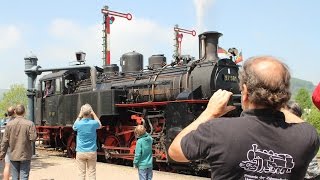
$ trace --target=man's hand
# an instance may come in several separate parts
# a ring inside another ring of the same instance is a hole
[[[219,90],[215,92],[212,96],[209,101],[206,109],[204,113],[208,114],[207,115],[207,117],[215,118],[220,117],[236,108],[235,106],[229,106],[227,105],[229,100],[232,95],[232,92],[231,92],[224,90],[219,89]]]
[[[96,120],[96,122],[97,120],[99,124],[99,128],[102,128],[102,125],[99,118],[97,116],[93,110],[91,113],[92,118]]]
[[[96,115],[94,111],[91,111],[91,116],[94,118]]]
[[[228,106],[227,104],[232,94],[233,93],[223,90],[219,89],[218,91],[213,94],[208,103],[207,107],[203,113],[194,121],[185,128],[176,136],[174,140],[171,144],[168,151],[169,152],[169,156],[174,160],[178,162],[188,162],[189,160],[187,159],[182,151],[181,146],[181,142],[182,138],[192,131],[197,129],[199,125],[215,118],[217,118],[236,108],[235,106]]]
[[[83,116],[82,108],[79,113],[78,118],[80,118],[80,120]]]

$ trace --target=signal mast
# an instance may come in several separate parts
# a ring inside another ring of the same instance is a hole
[[[112,24],[115,20],[115,16],[123,18],[127,18],[125,19],[130,20],[132,19],[132,15],[129,13],[127,13],[127,14],[109,10],[107,5],[101,11],[104,16],[104,28],[103,33],[104,31],[103,44],[103,66],[109,66],[110,64],[110,24]]]
[[[192,34],[190,35],[194,36],[196,35],[196,31],[194,30],[189,30],[183,29],[178,27],[178,25],[175,25],[174,30],[175,41],[174,48],[175,46],[174,54],[174,58],[177,58],[181,56],[181,46],[183,35],[183,33],[188,34]]]

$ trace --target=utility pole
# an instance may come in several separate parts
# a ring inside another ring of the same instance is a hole
[[[194,36],[196,35],[196,31],[194,30],[188,30],[180,28],[179,27],[178,25],[175,25],[174,30],[175,42],[174,46],[175,48],[174,53],[174,57],[178,57],[181,56],[181,45],[183,36],[183,32],[185,34],[192,34],[190,35]]]
[[[109,66],[110,64],[110,24],[112,24],[114,22],[115,18],[115,16],[123,18],[127,18],[125,19],[130,20],[132,19],[132,15],[129,13],[127,13],[127,14],[109,10],[108,6],[105,6],[101,11],[104,16],[104,28],[103,33],[104,31],[104,35],[103,40],[104,38],[103,45],[104,46],[103,53],[103,66]]]

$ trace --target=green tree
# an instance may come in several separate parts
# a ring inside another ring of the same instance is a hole
[[[312,103],[310,93],[304,88],[300,88],[296,96],[295,97],[295,101],[300,105],[302,109],[310,109],[312,107]]]
[[[26,88],[21,84],[15,84],[10,87],[9,91],[8,91],[3,94],[3,97],[0,103],[0,117],[3,117],[4,115],[4,114],[9,106],[13,106],[18,104],[22,104],[26,107],[27,107],[27,103]]]
[[[313,105],[311,109],[309,114],[306,117],[307,122],[308,122],[312,125],[317,129],[318,133],[320,133],[320,111]]]

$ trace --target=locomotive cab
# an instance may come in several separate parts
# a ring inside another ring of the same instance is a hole
[[[71,94],[75,92],[79,83],[84,80],[90,78],[90,69],[82,69],[78,70],[77,69],[73,70],[62,70],[45,75],[39,79],[39,81],[36,98],[36,121],[35,121],[37,125],[57,125],[62,122],[65,115],[65,111],[59,111],[59,104],[65,95]]]

